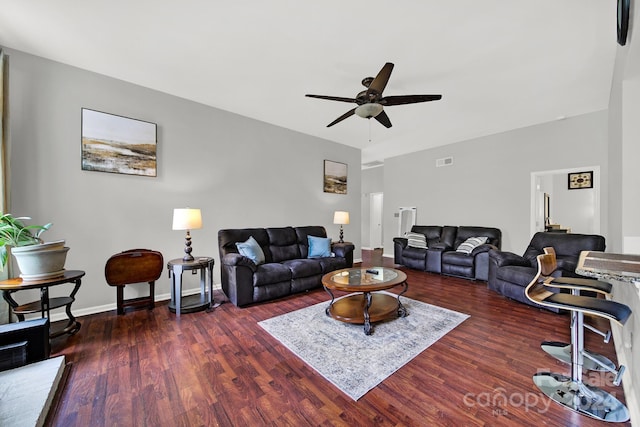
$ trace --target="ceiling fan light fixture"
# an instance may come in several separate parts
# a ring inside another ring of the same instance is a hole
[[[383,105],[376,103],[367,103],[362,105],[361,105],[355,109],[355,114],[363,118],[370,118],[375,117],[380,114],[383,110]]]
[[[383,96],[383,92],[390,78],[394,64],[387,61],[375,78],[367,77],[361,82],[368,89],[358,93],[355,98],[351,98],[323,95],[306,94],[307,97],[358,104],[358,106],[348,111],[327,125],[328,128],[354,115],[369,119],[374,118],[381,124],[387,128],[392,127],[391,121],[384,110],[383,112],[383,106],[390,106],[412,104],[440,100],[443,95],[413,95]],[[629,0],[617,0],[620,1],[631,1]]]

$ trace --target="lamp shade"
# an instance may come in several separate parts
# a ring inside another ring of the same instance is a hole
[[[201,211],[200,209],[182,208],[174,208],[172,230],[190,230],[202,228],[202,222]]]
[[[333,223],[336,224],[349,224],[349,212],[343,211],[336,211],[335,210]]]

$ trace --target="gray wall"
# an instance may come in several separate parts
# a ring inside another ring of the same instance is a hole
[[[400,206],[417,206],[417,225],[471,225],[499,227],[503,233],[503,249],[522,254],[530,240],[531,188],[531,172],[572,168],[590,165],[600,165],[603,190],[607,188],[607,111],[603,111],[551,122],[392,158],[384,160],[384,200],[385,254],[393,255],[393,232],[397,229],[394,214]],[[436,168],[436,159],[453,156],[453,165]],[[602,204],[601,231],[606,237],[606,204]]]
[[[172,210],[177,207],[195,207],[203,209],[203,229],[192,231],[194,254],[216,257],[215,280],[219,284],[219,264],[216,232],[222,228],[321,225],[337,240],[339,227],[332,223],[334,210],[350,211],[349,240],[356,244],[356,258],[360,257],[361,150],[302,134],[114,79],[9,49],[10,56],[11,210],[14,215],[30,215],[35,223],[54,222],[54,227],[43,236],[48,240],[65,238],[70,248],[66,268],[85,270],[87,274],[74,306],[74,313],[79,316],[93,311],[112,309],[115,305],[115,290],[104,282],[104,265],[110,255],[126,249],[144,247],[162,251],[166,261],[183,256],[184,232],[171,230]],[[80,164],[81,111],[82,107],[158,123],[158,174],[157,178],[83,171]],[[324,158],[348,164],[348,195],[324,194],[322,180]],[[169,296],[169,280],[164,273],[156,285],[156,295]],[[198,286],[189,276],[185,287],[192,290]],[[130,287],[127,297],[143,293]],[[54,295],[69,291],[54,289]]]

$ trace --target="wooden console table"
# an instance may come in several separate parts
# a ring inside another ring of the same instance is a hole
[[[20,321],[25,321],[25,314],[40,313],[43,318],[50,318],[50,310],[62,307],[65,307],[66,313],[69,319],[67,325],[61,330],[49,334],[51,338],[57,337],[64,334],[68,334],[72,335],[76,333],[80,330],[81,324],[76,320],[71,311],[71,306],[80,287],[81,283],[81,279],[86,273],[80,270],[66,270],[63,275],[55,278],[25,281],[21,278],[16,278],[0,281],[0,289],[3,293],[3,297]],[[12,298],[12,294],[16,292],[29,289],[40,289],[40,301],[36,301],[20,305]],[[75,285],[70,295],[66,297],[59,297],[49,298],[49,287],[60,285],[66,283],[74,283]]]

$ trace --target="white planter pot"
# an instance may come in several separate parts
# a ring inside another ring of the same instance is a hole
[[[16,247],[12,247],[11,250],[12,253],[23,253],[35,251],[39,251],[56,249],[60,249],[64,248],[65,240],[59,240],[57,241],[47,242],[39,244],[24,246]]]
[[[15,258],[21,273],[20,276],[23,280],[38,280],[51,278],[63,275],[66,258],[69,247],[64,247],[64,241],[59,242],[52,242],[43,244],[12,248],[11,253]]]

